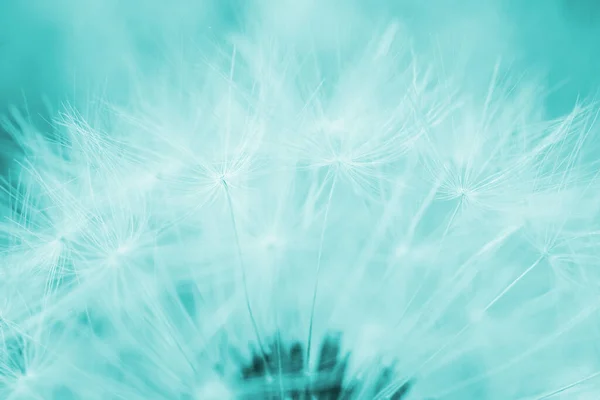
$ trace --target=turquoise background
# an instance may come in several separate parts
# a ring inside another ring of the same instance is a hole
[[[172,1],[118,2],[113,0],[76,2],[65,0],[49,2],[37,0],[29,1],[3,0],[0,4],[0,105],[3,109],[9,104],[22,104],[24,94],[31,107],[38,108],[40,95],[48,96],[53,102],[73,98],[75,94],[85,93],[88,84],[107,78],[116,83],[127,67],[122,55],[125,51],[147,55],[151,61],[157,50],[159,41],[182,34],[193,36],[212,31],[236,29],[243,13],[244,1]],[[600,3],[593,0],[512,0],[478,1],[474,0],[386,1],[361,2],[365,15],[378,16],[397,16],[410,27],[411,33],[424,43],[441,40],[444,51],[466,51],[480,62],[490,62],[500,55],[518,70],[525,69],[545,75],[548,85],[562,85],[550,100],[554,109],[563,110],[578,96],[595,96],[600,77]]]

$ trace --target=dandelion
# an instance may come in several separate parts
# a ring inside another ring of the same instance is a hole
[[[538,86],[512,80],[498,62],[483,96],[445,75],[436,60],[417,51],[402,23],[356,25],[361,34],[321,43],[319,31],[277,36],[265,17],[265,26],[249,24],[248,32],[214,40],[199,53],[183,52],[190,57],[149,72],[143,68],[136,71],[134,89],[118,101],[106,96],[86,107],[67,105],[53,115],[48,133],[15,109],[2,122],[15,145],[11,165],[2,182],[0,260],[0,393],[6,399],[396,399],[537,399],[594,393],[599,367],[596,359],[598,228],[597,106],[581,102],[561,118],[548,118]]]

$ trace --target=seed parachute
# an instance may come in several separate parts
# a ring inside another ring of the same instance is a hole
[[[154,51],[143,55],[128,48],[125,31],[106,30],[122,40],[114,49],[125,61],[121,79],[98,80],[93,65],[89,67],[90,86],[62,103],[48,101],[42,110],[10,106],[2,117],[4,163],[0,196],[0,396],[1,400],[212,400],[245,399],[339,400],[600,399],[600,356],[597,343],[600,301],[600,133],[596,121],[600,108],[592,101],[577,100],[565,114],[553,115],[546,106],[547,88],[535,77],[522,74],[501,60],[452,68],[442,52],[428,51],[402,18],[378,18],[353,4],[308,2],[241,5],[228,11],[231,21],[216,17],[216,6],[139,10],[138,18],[154,23]],[[92,10],[102,19],[111,4]]]

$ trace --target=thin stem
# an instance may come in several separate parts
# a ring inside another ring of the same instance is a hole
[[[334,174],[326,206],[323,224],[321,232],[318,256],[316,274],[311,307],[309,327],[309,332],[307,342],[307,350],[306,363],[307,367],[310,367],[310,355],[312,342],[312,338],[315,310],[320,276],[321,268],[321,264],[324,240],[326,230],[329,211],[337,179],[337,174]]]
[[[245,301],[247,309],[253,328],[267,373],[270,375],[269,366],[266,358],[262,340],[254,314],[252,309],[247,282],[247,278],[245,266],[243,260],[236,221],[231,198],[227,183],[223,178],[222,182],[225,192],[227,200],[231,222],[234,234],[237,256],[242,275],[242,281]]]
[[[600,376],[600,371],[592,374],[586,377],[580,379],[570,384],[564,386],[549,393],[540,396],[535,398],[535,400],[543,400],[551,398],[564,393],[571,389],[589,381],[599,376]]]

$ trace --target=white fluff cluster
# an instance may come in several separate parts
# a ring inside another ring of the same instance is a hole
[[[303,344],[307,372],[317,366],[319,345],[330,332],[340,332],[349,364],[343,379],[346,388],[354,385],[353,398],[382,400],[410,381],[411,390],[392,399],[591,399],[600,396],[597,344],[600,300],[600,219],[597,108],[577,103],[570,114],[551,120],[545,116],[542,90],[505,76],[501,65],[491,72],[487,90],[470,94],[432,59],[416,54],[401,26],[396,23],[339,40],[319,41],[319,34],[280,38],[261,29],[220,42],[213,40],[169,58],[166,67],[138,73],[124,102],[94,101],[85,109],[65,105],[53,116],[51,131],[43,131],[16,109],[3,120],[16,148],[0,194],[0,398],[8,400],[218,399],[266,396],[240,373],[253,354],[264,355],[269,342]],[[283,398],[298,381],[280,369],[267,373],[279,392],[264,398]],[[393,377],[375,392],[372,384],[387,365],[393,365]],[[319,399],[338,399],[325,393]]]

